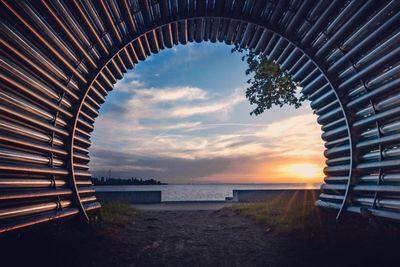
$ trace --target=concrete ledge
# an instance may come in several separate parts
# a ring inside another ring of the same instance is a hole
[[[281,195],[300,194],[309,194],[316,197],[320,194],[320,190],[318,189],[288,189],[284,190],[233,190],[233,197],[231,201],[236,202],[258,202],[268,200],[272,198],[275,198]]]
[[[126,201],[130,203],[138,204],[161,203],[161,191],[113,191],[111,192],[96,192],[96,196],[100,201],[104,200],[108,201],[112,200],[113,201]]]

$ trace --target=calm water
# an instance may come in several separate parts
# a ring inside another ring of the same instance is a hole
[[[255,189],[271,189],[319,189],[320,185],[319,183],[297,184],[280,184],[274,183],[276,184],[207,184],[177,185],[169,184],[171,185],[156,185],[112,186],[96,186],[96,191],[162,191],[162,201],[193,201],[216,200],[225,200],[225,197],[232,197],[232,190]]]

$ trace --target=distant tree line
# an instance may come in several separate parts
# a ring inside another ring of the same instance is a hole
[[[167,184],[154,179],[139,179],[135,177],[130,178],[126,179],[118,178],[107,178],[103,177],[99,178],[95,177],[92,177],[92,181],[94,185],[163,185]]]

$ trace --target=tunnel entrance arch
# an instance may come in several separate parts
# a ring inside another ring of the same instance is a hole
[[[0,117],[1,137],[0,189],[1,193],[0,232],[77,214],[87,219],[87,212],[100,207],[91,188],[90,175],[88,171],[90,136],[98,110],[115,83],[128,70],[150,55],[178,44],[206,41],[236,44],[265,54],[292,75],[294,81],[299,82],[308,97],[322,127],[326,161],[325,180],[317,206],[339,209],[339,218],[345,211],[358,212],[366,208],[373,215],[400,220],[400,158],[400,112],[399,41],[400,3],[396,1],[323,1],[181,0],[163,0],[95,1],[82,0],[78,1],[45,1],[41,2],[1,1],[1,102]]]

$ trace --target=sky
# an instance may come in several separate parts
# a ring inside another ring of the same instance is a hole
[[[202,183],[285,183],[322,182],[324,161],[320,127],[307,101],[299,110],[292,107],[274,108],[258,116],[248,114],[253,108],[245,98],[246,81],[250,78],[245,75],[246,63],[242,62],[240,54],[230,52],[232,48],[225,44],[193,43],[184,46],[180,45],[151,56],[131,70],[116,84],[114,90],[110,92],[100,110],[100,115],[96,120],[92,140],[90,169],[94,177],[108,176],[110,168],[112,177],[154,179],[173,184]]]

